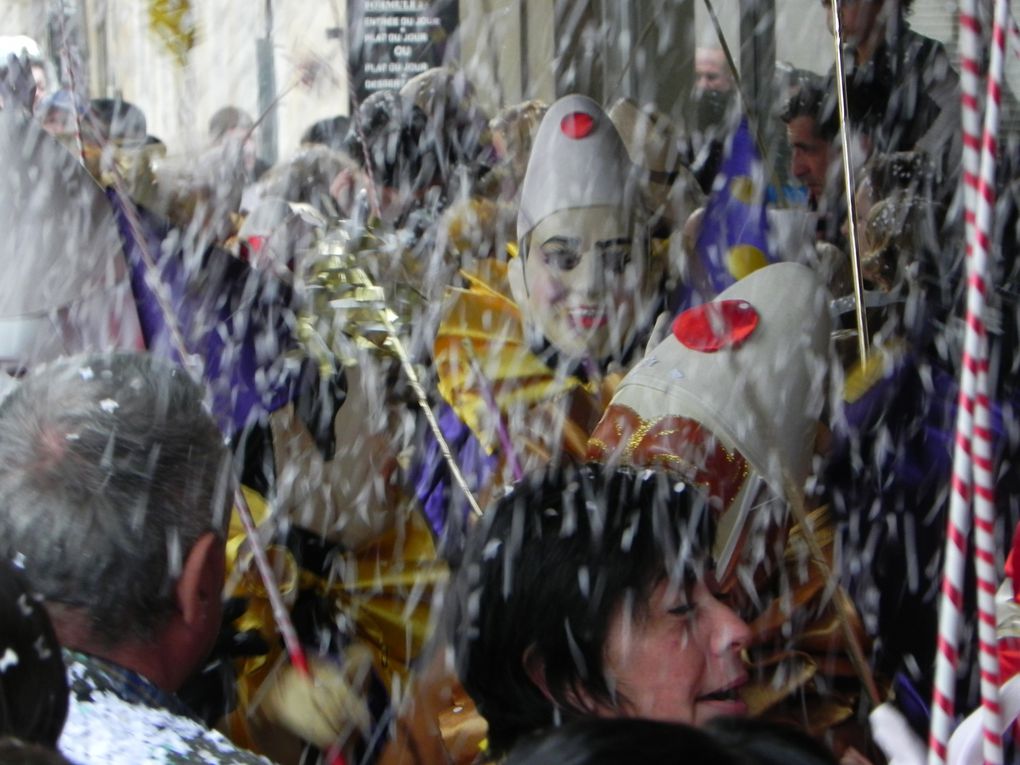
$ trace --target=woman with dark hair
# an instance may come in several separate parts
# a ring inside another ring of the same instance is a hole
[[[740,654],[751,636],[747,625],[721,600],[714,581],[710,548],[714,528],[707,499],[697,490],[660,472],[587,467],[555,467],[524,479],[487,514],[473,536],[454,593],[453,645],[460,679],[487,721],[490,751],[497,756],[507,751],[520,736],[572,717],[641,717],[699,725],[719,716],[747,714],[738,692],[748,679]]]
[[[514,748],[502,765],[542,765],[553,762],[559,765],[629,765],[633,763],[672,765],[680,763],[710,763],[714,765],[747,765],[745,760],[736,756],[715,740],[710,732],[687,725],[642,719],[615,719],[611,720],[580,720],[525,738]]]
[[[44,607],[30,592],[23,579],[6,561],[0,560],[0,673],[0,737],[14,737],[26,743],[55,747],[66,718],[68,707],[68,689],[60,647]]]

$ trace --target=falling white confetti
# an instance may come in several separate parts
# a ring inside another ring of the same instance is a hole
[[[488,542],[483,551],[483,560],[492,560],[496,555],[501,545],[501,540],[496,539]]]
[[[47,642],[46,638],[42,636],[39,636],[33,645],[37,655],[41,661],[47,661],[52,655],[52,651]]]
[[[11,648],[7,648],[2,656],[0,656],[0,672],[5,672],[10,668],[18,665],[19,661],[18,655]]]
[[[93,370],[89,367],[82,367],[79,371],[80,376],[82,380],[90,380],[94,378],[94,374]]]
[[[100,403],[100,407],[104,412],[109,413],[113,413],[119,408],[119,404],[115,400],[107,398],[108,399],[103,399]]]

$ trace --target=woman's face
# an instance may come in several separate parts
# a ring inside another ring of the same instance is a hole
[[[601,360],[625,350],[637,331],[649,318],[657,290],[657,277],[651,272],[644,233],[638,230],[631,217],[615,207],[593,207],[559,211],[543,219],[531,232],[522,278],[514,285],[514,295],[529,321],[562,353],[570,357]]]
[[[622,698],[621,707],[608,713],[700,725],[715,717],[747,715],[747,708],[737,693],[749,679],[741,655],[751,636],[749,626],[713,593],[714,580],[699,580],[685,591],[664,581],[653,591],[646,615],[618,613],[611,623],[606,645],[605,673]]]

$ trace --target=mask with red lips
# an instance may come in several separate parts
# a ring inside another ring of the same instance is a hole
[[[522,187],[517,229],[520,256],[509,263],[510,286],[532,338],[545,338],[565,360],[590,360],[600,367],[608,359],[622,356],[652,316],[660,280],[650,256],[646,216],[640,197],[639,175],[615,126],[599,105],[585,96],[571,95],[559,99],[547,111],[537,131]]]

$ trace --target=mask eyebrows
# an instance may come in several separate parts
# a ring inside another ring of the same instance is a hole
[[[553,236],[545,240],[541,243],[540,248],[552,247],[578,249],[581,245],[581,240],[577,238],[572,238],[560,236]]]
[[[595,243],[596,248],[602,250],[611,248],[617,246],[626,245],[628,246],[632,244],[632,237],[621,237],[616,239],[600,240]]]

